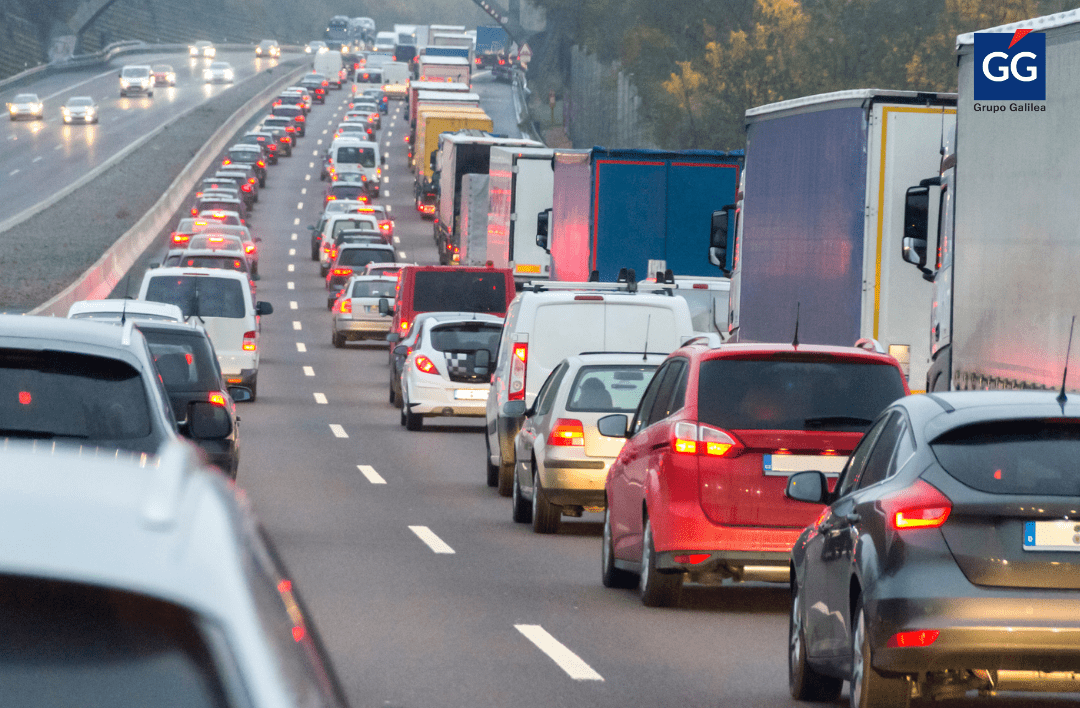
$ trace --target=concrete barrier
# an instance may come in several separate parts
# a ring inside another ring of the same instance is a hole
[[[280,78],[258,93],[232,114],[186,165],[150,210],[112,245],[78,280],[50,299],[27,313],[33,315],[65,316],[72,303],[82,300],[106,298],[151,244],[159,232],[166,228],[182,206],[202,174],[218,156],[241,126],[262,110],[275,95],[310,69],[305,62]],[[125,156],[163,129],[167,123],[142,139],[132,148],[125,151]]]

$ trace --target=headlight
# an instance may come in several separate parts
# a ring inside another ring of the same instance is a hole
[[[232,79],[233,77],[233,71],[231,70],[226,70],[224,73],[225,78]]]
[[[306,46],[304,51],[306,52],[304,53],[310,53],[312,52],[312,48],[310,46]]]
[[[212,72],[209,70],[204,70],[203,75],[205,80],[208,80],[212,78]]]
[[[199,52],[198,48],[191,46],[193,47],[189,47],[189,55],[193,56],[197,56]]]
[[[167,80],[169,83],[173,83],[176,81],[176,77],[175,73],[171,73],[167,75]]]
[[[8,108],[10,113],[16,113],[17,111],[17,107],[11,104],[8,104]]]
[[[66,116],[69,115],[69,109],[66,107],[62,107],[62,114]]]

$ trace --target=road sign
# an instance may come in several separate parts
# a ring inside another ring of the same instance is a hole
[[[519,52],[519,57],[521,61],[526,62],[532,57],[532,53],[531,49],[527,43],[522,45],[522,46]]]

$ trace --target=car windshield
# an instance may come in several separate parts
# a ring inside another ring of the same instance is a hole
[[[372,262],[394,262],[394,254],[392,250],[388,249],[384,249],[364,248],[360,247],[346,249],[341,251],[336,264],[340,266],[362,266]]]
[[[39,102],[37,95],[33,94],[19,94],[14,97],[13,102],[16,103],[35,103]]]
[[[445,270],[436,271],[421,270],[415,273],[412,309],[417,312],[439,312],[458,311],[503,314],[506,310],[506,279],[502,273],[496,272]]]
[[[151,434],[150,413],[145,389],[139,372],[127,363],[110,358],[70,352],[0,349],[0,389],[7,400],[0,408],[0,437],[73,438],[95,441],[119,441],[143,438]],[[6,638],[11,628],[4,623],[5,631],[0,633]]]
[[[74,97],[69,99],[66,106],[73,107],[87,107],[93,105],[93,100],[88,97]]]
[[[150,72],[146,67],[125,67],[122,71],[122,75],[127,78],[140,78],[147,77]]]
[[[337,149],[336,154],[335,161],[340,164],[357,164],[363,167],[375,167],[376,163],[375,152],[374,148],[370,147],[350,146],[342,146]]]
[[[149,344],[158,371],[167,390],[181,392],[219,390],[221,385],[215,356],[208,339],[197,331],[188,332],[158,331],[148,328],[142,331]]]
[[[355,281],[353,285],[351,292],[352,297],[394,298],[395,294],[396,283],[384,281]]]
[[[145,298],[151,301],[171,303],[179,306],[186,317],[209,317],[242,318],[246,315],[245,298],[251,295],[246,295],[240,281],[232,277],[190,276],[157,276],[150,280]]]
[[[630,413],[636,409],[656,367],[652,365],[624,365],[601,366],[582,366],[575,378],[568,397],[566,407],[567,411],[594,412],[619,412]]]
[[[829,357],[809,358],[786,355],[759,360],[731,359],[713,359],[701,363],[697,399],[699,422],[725,429],[814,430],[865,431],[884,408],[904,395],[902,376],[895,366],[844,361]]]
[[[161,708],[227,708],[230,704],[220,678],[223,668],[215,666],[214,655],[202,634],[202,623],[186,610],[163,601],[109,587],[14,575],[0,575],[0,668],[4,686],[4,704],[24,708],[81,708],[87,706],[109,706],[113,708],[139,708],[152,705]]]
[[[502,332],[502,326],[496,323],[473,321],[433,325],[430,331],[429,338],[429,345],[438,352],[458,352],[462,351],[471,352],[484,349],[490,352],[494,358]]]

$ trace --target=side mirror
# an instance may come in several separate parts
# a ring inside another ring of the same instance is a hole
[[[261,280],[261,276],[256,272],[256,273],[252,274],[252,279],[253,281],[257,281]],[[258,313],[261,314],[263,313]]]
[[[154,269],[159,268],[161,264],[157,262],[153,262],[149,264],[149,269]]]
[[[253,242],[261,242],[264,240],[260,237],[254,237],[253,240]]]
[[[828,504],[831,500],[826,477],[821,471],[805,471],[794,474],[789,478],[785,491],[785,496],[796,501],[817,504]]]
[[[486,375],[489,373],[491,360],[491,354],[489,350],[485,349],[478,349],[474,355],[474,363],[473,370],[476,375]]]
[[[537,218],[537,229],[535,241],[537,246],[548,252],[550,219],[552,210],[550,208],[538,213]]]
[[[314,231],[316,227],[313,225],[309,225],[305,228],[310,231]]]
[[[922,268],[926,265],[928,245],[929,191],[928,186],[921,185],[908,188],[905,196],[904,225],[902,241],[902,254],[903,260],[916,266]]]
[[[250,388],[242,386],[228,386],[227,389],[234,402],[246,402],[253,399],[253,393]]]
[[[392,310],[390,306],[388,298],[380,298],[378,302],[378,310],[381,315],[386,316],[392,314]]]
[[[271,303],[263,301],[258,301],[256,304],[256,315],[268,315],[273,313],[273,307]]]
[[[502,405],[502,413],[504,417],[513,418],[519,418],[525,416],[527,411],[527,407],[524,401],[520,400],[516,400],[512,401],[508,401]]]
[[[710,263],[718,267],[726,276],[730,276],[733,266],[730,260],[730,255],[733,251],[731,241],[735,234],[732,222],[733,216],[736,212],[736,205],[728,205],[719,210],[712,213],[711,220],[709,256]]]
[[[191,438],[197,440],[218,440],[228,437],[232,431],[232,424],[226,408],[204,401],[193,401],[188,404],[187,431]]]
[[[397,342],[401,339],[400,334],[396,332],[392,332],[387,334],[385,340],[392,343]]]
[[[400,356],[406,356],[408,352],[408,345],[400,344],[395,347],[393,351],[395,355]]]
[[[607,437],[622,438],[626,438],[629,420],[627,415],[623,414],[612,414],[598,419],[597,426],[599,433]]]

